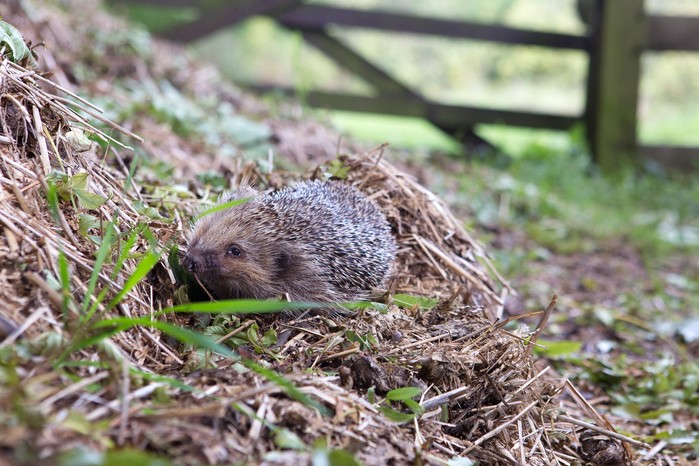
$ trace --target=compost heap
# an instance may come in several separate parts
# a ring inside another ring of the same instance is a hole
[[[71,75],[67,62],[83,58],[80,39],[98,30],[125,27],[92,7],[89,23],[45,8],[28,20],[26,3],[11,2],[4,14],[24,33],[60,46],[60,58],[47,49],[38,53],[40,65],[51,69],[53,78],[4,58],[0,66],[0,162],[1,182],[0,292],[5,305],[0,313],[1,371],[0,404],[2,436],[0,442],[9,462],[52,462],[77,446],[100,451],[129,446],[167,457],[177,464],[224,464],[242,462],[273,464],[310,464],[314,454],[351,454],[366,464],[440,464],[461,456],[487,464],[569,464],[581,458],[596,464],[626,464],[631,453],[611,437],[613,428],[588,405],[569,382],[555,378],[546,367],[535,367],[531,349],[540,331],[512,330],[501,319],[503,297],[513,291],[491,266],[488,256],[439,198],[389,162],[383,147],[366,154],[343,156],[306,171],[262,170],[259,163],[212,156],[142,114],[117,124],[105,118],[93,103],[76,95],[85,89],[108,100],[112,94],[100,79],[81,81]],[[233,184],[243,179],[263,189],[276,189],[305,178],[339,178],[358,187],[376,201],[392,224],[399,246],[396,270],[385,302],[368,306],[351,315],[218,315],[159,312],[183,301],[173,245],[184,247],[189,221],[203,205],[216,199],[216,191],[194,175],[202,167],[212,167]],[[102,57],[103,73],[137,74],[143,80],[167,75],[186,92],[196,82],[164,64],[170,46],[156,44],[161,57],[145,62],[137,56]],[[186,190],[171,190],[153,169],[140,172],[129,143],[154,160],[169,159]],[[194,346],[172,328],[201,331],[227,351],[222,354]],[[208,84],[243,109],[250,99]],[[147,136],[142,145],[135,133]]]

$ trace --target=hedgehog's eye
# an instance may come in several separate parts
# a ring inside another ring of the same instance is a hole
[[[240,248],[236,245],[230,245],[227,250],[225,254],[237,257],[242,256],[242,252]]]

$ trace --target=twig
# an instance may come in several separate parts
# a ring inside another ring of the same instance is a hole
[[[598,432],[609,437],[614,438],[633,445],[639,447],[649,448],[651,446],[646,443],[636,440],[613,431],[601,428],[593,424],[582,421],[565,415],[560,414],[556,416],[557,420],[566,422]]]
[[[540,402],[538,400],[533,402],[526,407],[518,414],[508,421],[500,425],[496,428],[487,433],[478,439],[469,446],[462,454],[464,456],[466,455],[478,446],[487,440],[496,436],[503,430],[520,419],[535,406]]]
[[[533,335],[531,336],[530,341],[532,343],[536,343],[543,330],[546,326],[549,319],[558,300],[558,296],[554,294],[551,299],[549,304],[541,318],[539,322]]]

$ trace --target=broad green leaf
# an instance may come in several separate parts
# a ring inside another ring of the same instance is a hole
[[[405,423],[413,420],[417,416],[413,413],[402,413],[395,410],[391,408],[384,406],[380,406],[379,410],[382,414],[390,420],[397,423]]]
[[[407,399],[400,401],[404,404],[414,413],[418,415],[421,415],[424,411],[424,410],[420,404],[414,400],[410,399]]]
[[[341,160],[337,159],[333,159],[328,165],[328,172],[334,177],[340,179],[346,179],[350,171],[350,167],[343,164]]]
[[[537,344],[541,345],[534,348],[535,354],[554,358],[557,357],[570,355],[578,352],[582,346],[582,342],[566,340],[562,341],[549,341],[539,340]]]
[[[75,193],[78,199],[80,206],[84,208],[89,210],[93,210],[97,209],[105,203],[106,203],[107,199],[99,195],[90,192],[86,190],[80,190],[76,189]]]
[[[362,463],[357,460],[352,454],[344,450],[338,450],[316,449],[313,454],[312,459],[312,466],[362,466]]]
[[[352,302],[339,303],[343,308],[351,310],[362,309],[374,309],[378,311],[383,314],[388,311],[388,307],[386,304],[370,301],[356,301]]]
[[[96,216],[89,214],[83,214],[85,213],[79,215],[79,233],[82,237],[87,238],[90,229],[95,229],[100,227],[100,220]]]
[[[415,397],[421,395],[423,390],[419,388],[415,387],[402,387],[389,391],[386,396],[387,400],[398,401],[411,400]]]
[[[10,61],[18,64],[27,58],[32,66],[36,66],[36,63],[29,49],[25,43],[19,31],[11,25],[3,21],[0,21],[0,48],[5,47],[6,51],[6,54]]]
[[[291,431],[285,428],[280,428],[275,431],[274,440],[275,444],[280,448],[302,451],[308,449],[308,447],[298,435]]]
[[[431,298],[415,296],[404,294],[397,294],[392,296],[393,302],[400,307],[405,308],[410,308],[416,305],[422,309],[430,309],[436,305],[440,300],[436,298]]]
[[[266,332],[260,340],[261,345],[266,348],[268,348],[273,345],[276,344],[277,340],[277,335],[276,331],[272,328]]]
[[[133,205],[137,212],[153,220],[164,221],[169,220],[165,217],[163,217],[157,209],[147,204],[140,201],[135,201]]]

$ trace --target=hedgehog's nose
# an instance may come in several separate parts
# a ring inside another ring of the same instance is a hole
[[[196,273],[198,267],[198,263],[196,259],[192,255],[188,253],[184,258],[182,262],[183,265],[188,272],[192,273]]]

